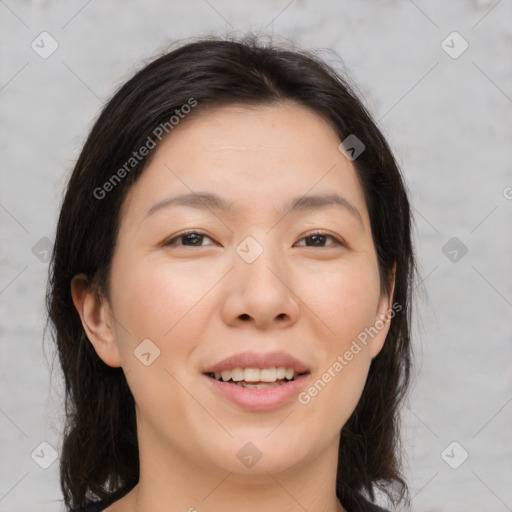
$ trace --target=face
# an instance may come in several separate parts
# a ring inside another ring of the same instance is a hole
[[[155,151],[146,169],[130,190],[122,206],[120,228],[110,275],[110,302],[98,302],[74,280],[73,296],[87,333],[99,356],[110,366],[122,366],[136,402],[140,447],[149,458],[168,453],[198,467],[244,474],[285,471],[324,456],[336,461],[340,430],[353,411],[362,392],[372,358],[380,351],[389,327],[390,298],[382,291],[367,209],[354,166],[338,149],[340,141],[331,127],[314,112],[292,103],[258,107],[236,106],[223,107],[182,122]],[[242,354],[230,367],[243,367],[224,376],[258,381],[278,379],[282,370],[254,373],[243,368],[294,368],[293,358],[303,364],[294,369],[303,375],[292,382],[259,389],[244,388],[239,384],[219,382],[205,373],[226,358]],[[206,198],[174,199],[189,194],[209,194]],[[252,469],[246,456],[262,456]],[[373,327],[373,336],[360,335]],[[243,352],[256,357],[244,359]]]

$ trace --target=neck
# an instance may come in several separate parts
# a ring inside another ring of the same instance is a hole
[[[336,496],[336,470],[339,438],[335,439],[320,455],[307,457],[294,467],[282,469],[263,466],[263,458],[249,472],[223,471],[206,460],[196,460],[176,449],[163,449],[158,444],[150,443],[148,437],[142,436],[146,443],[139,447],[140,463],[140,481],[127,495],[107,509],[106,512],[167,512],[171,510],[181,510],[189,512],[238,512],[242,509],[246,512],[260,512],[266,510],[285,512],[303,512],[307,510],[318,512],[345,512]]]

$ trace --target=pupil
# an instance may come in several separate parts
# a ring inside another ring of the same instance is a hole
[[[185,235],[185,240],[196,242],[203,236],[201,235],[192,233],[190,234]],[[193,237],[196,240],[192,240]],[[192,244],[195,245],[197,244]]]
[[[319,239],[321,239],[325,238],[325,235],[312,235],[306,239],[307,243],[306,244],[307,246],[316,245],[320,245],[316,243],[308,243],[307,239],[311,240],[315,239],[318,243]]]

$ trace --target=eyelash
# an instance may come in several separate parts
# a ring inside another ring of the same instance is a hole
[[[174,242],[188,235],[195,234],[208,238],[213,239],[205,233],[198,230],[189,230],[181,233],[173,237],[163,244],[165,246],[181,245],[185,247],[190,247],[183,244],[175,244]],[[325,248],[333,245],[342,246],[346,245],[342,241],[333,235],[325,232],[319,231],[315,231],[301,238],[300,241],[317,236],[321,236],[334,239],[334,243],[320,248]],[[193,247],[203,247],[201,246],[190,246]],[[302,246],[305,247],[315,247],[313,246]]]

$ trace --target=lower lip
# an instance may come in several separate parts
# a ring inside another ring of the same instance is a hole
[[[282,406],[298,394],[308,380],[309,374],[305,374],[300,376],[293,381],[270,388],[255,389],[247,388],[214,379],[206,375],[203,375],[213,389],[217,392],[245,410],[254,411],[268,411],[278,408]]]

